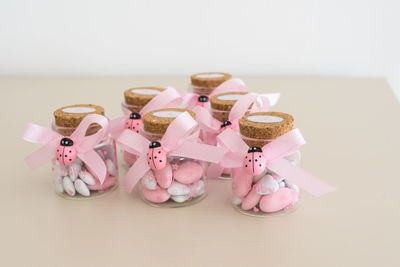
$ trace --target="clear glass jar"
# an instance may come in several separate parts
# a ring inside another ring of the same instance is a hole
[[[170,208],[187,206],[195,204],[201,201],[206,196],[206,187],[204,171],[205,164],[201,161],[180,157],[173,157],[167,156],[168,165],[160,171],[149,170],[147,174],[141,179],[139,191],[142,199],[149,205],[157,207],[166,207]],[[152,141],[158,141],[162,138],[162,134],[156,134],[144,131],[142,127],[140,133],[149,140]]]
[[[106,177],[102,185],[93,172],[77,156],[72,164],[68,166],[60,164],[55,158],[52,162],[52,168],[54,175],[54,181],[56,193],[63,197],[71,199],[81,199],[94,198],[103,195],[116,189],[118,185],[118,165],[116,151],[116,143],[110,135],[93,148],[105,163],[107,170]],[[53,130],[65,136],[69,136],[76,128],[68,127],[63,127],[57,126],[53,121],[52,126]],[[95,125],[90,127],[87,132],[87,135],[93,134],[98,131],[98,126]]]
[[[298,186],[289,182],[275,173],[271,172],[266,168],[261,174],[254,176],[249,175],[237,168],[233,170],[232,190],[233,194],[232,199],[232,204],[236,210],[247,215],[259,217],[265,217],[279,215],[294,210],[294,208],[298,206],[298,202],[300,198],[300,191]],[[301,165],[301,155],[300,151],[296,151],[285,157],[289,161],[294,165]],[[258,139],[252,139],[241,135],[241,138],[246,141],[256,142],[260,142],[259,147],[271,141],[267,139],[262,140]]]

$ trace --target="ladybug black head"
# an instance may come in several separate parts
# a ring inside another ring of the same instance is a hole
[[[198,97],[198,102],[204,102],[202,103],[208,102],[209,98],[206,96],[203,95]]]
[[[226,127],[233,124],[229,121],[226,121],[221,124],[221,128],[222,128]]]
[[[73,146],[73,144],[74,144],[72,140],[68,138],[62,138],[60,142],[60,145],[63,146]]]
[[[156,142],[152,142],[149,144],[149,148],[152,148],[161,147],[161,144],[159,142],[155,141]]]
[[[262,149],[258,147],[252,147],[248,149],[248,153],[262,152]]]
[[[136,112],[132,113],[131,113],[129,117],[131,119],[141,119],[141,115],[138,113],[134,113]]]

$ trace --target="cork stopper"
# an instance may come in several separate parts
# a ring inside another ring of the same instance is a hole
[[[210,87],[214,88],[218,86],[222,83],[232,78],[232,75],[227,73],[217,72],[207,72],[203,73],[199,73],[191,75],[191,81],[192,85],[202,87]]]
[[[165,133],[169,125],[176,117],[185,112],[188,112],[195,120],[195,112],[186,109],[176,108],[166,108],[164,109],[160,109],[148,112],[143,117],[143,126],[145,131],[156,134],[161,134],[161,135]]]
[[[229,114],[233,106],[239,98],[243,95],[247,94],[247,92],[227,92],[229,93],[224,93],[213,96],[210,98],[210,102],[212,110],[212,113],[213,117],[222,122],[224,122],[228,120]]]
[[[133,112],[139,112],[143,106],[144,106],[152,99],[161,92],[165,90],[165,88],[156,87],[148,86],[144,86],[146,87],[141,87],[131,88],[124,91],[125,103],[129,105],[136,106],[134,107],[127,107]]]
[[[79,126],[84,117],[90,114],[94,114],[105,115],[104,108],[100,106],[96,105],[88,104],[78,104],[76,105],[64,106],[54,111],[55,125],[57,132],[65,136],[70,136],[75,129]],[[96,124],[92,124],[87,131],[86,135],[91,135],[95,133],[100,130],[101,126]]]
[[[278,112],[258,112],[245,115],[239,121],[239,126],[241,135],[245,138],[242,139],[251,147],[261,147],[268,143],[272,140],[280,136],[293,129],[294,123],[294,118],[289,114]]]

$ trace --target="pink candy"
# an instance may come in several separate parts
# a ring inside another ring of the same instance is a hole
[[[170,164],[168,162],[165,167],[163,169],[154,171],[155,177],[160,187],[166,189],[171,185],[172,181],[172,169]]]
[[[203,170],[201,166],[200,165],[196,163],[191,161],[186,161],[188,162],[183,163],[178,169],[174,171],[174,179],[181,183],[185,184],[189,184],[193,183],[201,178],[203,174]]]
[[[265,212],[275,212],[283,209],[288,208],[296,204],[298,200],[298,193],[294,190],[289,188],[283,187],[285,188],[281,188],[276,192],[272,194],[268,195],[262,197],[260,201],[260,209]]]
[[[168,190],[163,189],[158,186],[157,186],[155,190],[149,190],[144,186],[142,186],[142,193],[144,198],[151,202],[156,203],[162,203],[166,201],[170,198],[170,194],[166,191]]]

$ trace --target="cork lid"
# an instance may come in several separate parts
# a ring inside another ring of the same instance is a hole
[[[239,121],[240,132],[242,136],[247,137],[251,139],[257,139],[264,140],[266,139],[271,140],[275,139],[280,136],[293,129],[294,123],[294,118],[289,114],[278,112],[258,112],[245,115]],[[269,142],[268,141],[264,142],[255,140],[255,141],[243,139],[250,146],[255,146],[260,147]]]
[[[165,88],[156,87],[148,86],[143,86],[145,87],[141,87],[131,88],[124,91],[124,95],[126,104],[130,105],[139,106],[144,106],[152,99],[161,92],[165,90]]]
[[[203,87],[216,87],[227,80],[231,79],[232,75],[227,73],[217,72],[206,72],[202,73],[199,73],[191,75],[191,81],[192,85]]]
[[[178,116],[184,112],[188,112],[195,120],[195,112],[186,109],[176,108],[166,108],[164,109],[160,109],[148,112],[143,117],[143,126],[145,131],[148,132],[158,134],[164,134],[166,131],[170,123]]]
[[[55,125],[57,127],[57,131],[64,136],[70,136],[77,126],[80,124],[84,117],[90,114],[94,114],[105,115],[104,108],[100,106],[96,105],[88,104],[78,104],[76,105],[64,106],[54,111]],[[101,128],[98,124],[94,124],[87,130],[87,136],[95,133]]]
[[[210,99],[210,103],[212,108],[218,110],[226,111],[230,111],[238,99],[243,95],[247,94],[247,92],[227,92],[229,93],[224,93],[212,96]]]

